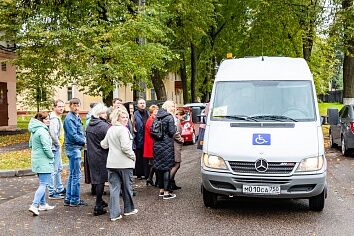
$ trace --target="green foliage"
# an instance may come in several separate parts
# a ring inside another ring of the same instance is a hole
[[[80,1],[62,0],[28,1],[8,0],[0,2],[0,32],[5,32],[2,38],[15,42],[17,57],[15,62],[18,67],[18,84],[19,92],[44,107],[43,99],[39,95],[50,95],[53,91],[52,87],[56,85],[62,86],[74,82],[84,89],[88,94],[95,95],[109,94],[113,89],[114,82],[131,83],[135,89],[140,89],[143,81],[149,88],[152,84],[150,79],[153,69],[163,74],[170,72],[179,72],[180,68],[185,69],[189,80],[191,76],[191,44],[196,45],[197,57],[197,82],[196,87],[198,97],[206,99],[211,90],[217,66],[229,51],[237,57],[252,56],[275,56],[304,57],[308,62],[315,79],[316,89],[319,94],[325,93],[331,80],[335,79],[340,87],[342,55],[348,52],[348,42],[354,31],[354,8],[341,9],[342,0],[333,0],[329,2],[325,0],[256,0],[240,1],[218,0],[150,0],[140,7],[135,0],[84,0]]]

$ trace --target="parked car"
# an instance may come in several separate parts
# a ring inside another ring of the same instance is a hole
[[[329,134],[330,138],[330,143],[331,147],[340,146],[342,151],[343,155],[347,156],[354,147],[354,105],[345,105],[338,113],[338,109],[328,109],[328,119],[330,126]]]
[[[188,103],[184,105],[183,108],[189,108],[191,112],[191,121],[193,122],[194,126],[194,132],[197,139],[199,135],[199,134],[200,116],[203,112],[206,106],[206,103]]]
[[[188,143],[195,144],[197,137],[196,139],[195,129],[195,125],[192,120],[192,108],[188,107],[179,107],[176,109],[181,110],[182,110],[186,113],[185,114],[183,121],[181,121],[182,133],[181,135],[186,143]]]

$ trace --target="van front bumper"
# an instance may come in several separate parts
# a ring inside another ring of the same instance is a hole
[[[262,198],[309,198],[320,194],[326,187],[326,171],[320,174],[306,175],[277,176],[241,175],[206,170],[201,167],[202,183],[205,189],[210,192],[222,195],[233,196],[255,197]],[[254,186],[280,186],[280,194],[276,195],[266,194],[247,194],[243,193],[243,185]]]

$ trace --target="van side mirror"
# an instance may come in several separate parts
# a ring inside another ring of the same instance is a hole
[[[197,123],[199,122],[199,118],[198,117],[201,113],[201,108],[199,107],[192,107],[192,121],[193,123]]]
[[[329,108],[328,110],[327,108],[328,123],[331,125],[337,125],[339,122],[339,113],[338,109],[334,108]]]

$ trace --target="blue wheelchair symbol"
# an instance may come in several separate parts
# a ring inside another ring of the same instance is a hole
[[[271,145],[271,138],[270,134],[253,134],[253,145]]]

